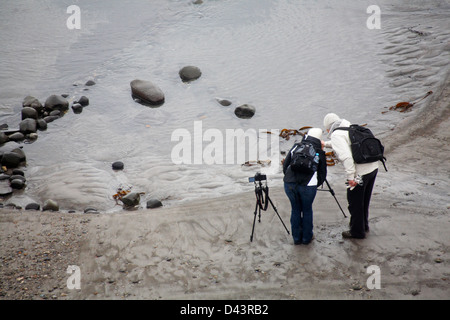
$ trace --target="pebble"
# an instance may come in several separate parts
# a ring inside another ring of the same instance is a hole
[[[40,209],[40,205],[37,203],[30,203],[26,205],[25,210],[34,210],[39,211]]]
[[[216,100],[220,105],[225,106],[229,106],[233,103],[229,100],[220,98],[216,98]]]
[[[200,69],[198,67],[194,66],[185,66],[179,71],[179,75],[181,79],[185,82],[187,82],[195,80],[201,77],[202,73]]]
[[[99,213],[97,209],[90,207],[88,209],[87,207],[84,211],[84,213],[97,214]]]
[[[235,115],[240,118],[244,119],[248,119],[252,118],[255,114],[256,113],[256,109],[254,106],[246,104],[240,106],[235,109]]]
[[[75,114],[80,114],[83,110],[83,106],[81,104],[77,103],[76,103],[72,105],[72,109]]]
[[[163,205],[162,202],[156,199],[150,199],[152,200],[148,200],[147,203],[146,207],[149,209],[157,208],[162,206]]]
[[[53,200],[49,199],[44,202],[43,211],[59,211],[59,206],[57,202]]]
[[[124,163],[120,161],[117,161],[112,164],[112,169],[115,170],[123,170],[124,168]]]

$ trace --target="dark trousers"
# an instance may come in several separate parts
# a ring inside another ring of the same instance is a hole
[[[350,221],[350,231],[352,236],[356,238],[364,238],[366,233],[369,229],[369,225],[368,221],[369,217],[369,206],[373,188],[376,178],[378,170],[374,170],[374,171],[366,175],[362,176],[363,186],[358,185],[352,190],[348,189],[347,192],[348,208],[351,216]]]

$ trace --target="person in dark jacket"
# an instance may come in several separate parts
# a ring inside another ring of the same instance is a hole
[[[327,172],[327,167],[325,153],[323,150],[323,145],[321,140],[323,131],[319,128],[311,128],[302,140],[304,140],[312,143],[317,153],[319,153],[319,159],[318,168],[316,172],[308,174],[293,171],[290,166],[291,162],[292,152],[300,143],[295,144],[287,155],[283,164],[284,182],[285,192],[291,203],[291,228],[294,244],[309,244],[313,238],[313,212],[312,205],[317,192],[317,188],[323,184],[326,178]]]

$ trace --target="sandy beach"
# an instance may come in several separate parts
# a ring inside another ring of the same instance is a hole
[[[255,200],[254,192],[214,199],[201,200],[178,206],[149,210],[125,211],[115,214],[95,214],[46,212],[0,209],[0,300],[39,299],[155,299],[159,300],[236,299],[446,299],[450,299],[449,212],[449,140],[450,84],[448,78],[443,89],[434,93],[427,106],[413,113],[382,138],[386,147],[389,173],[380,168],[372,200],[370,216],[370,232],[365,240],[343,240],[340,232],[347,230],[349,218],[345,220],[330,192],[319,192],[314,203],[314,226],[315,238],[310,245],[295,245],[271,207],[261,215],[261,223],[256,223],[254,240],[250,242]],[[270,196],[284,222],[290,229],[290,204],[282,188],[270,188]],[[348,213],[341,167],[331,167],[328,178],[344,210]],[[72,265],[80,267],[80,289],[69,289],[67,268]],[[371,274],[367,272],[370,265],[380,269],[380,289],[370,289],[367,282]]]

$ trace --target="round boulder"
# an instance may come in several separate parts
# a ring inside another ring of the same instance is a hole
[[[10,141],[14,141],[16,142],[24,140],[25,138],[24,134],[20,132],[16,132],[14,133],[10,135],[9,134],[9,139]]]
[[[63,97],[59,95],[51,95],[51,96],[47,98],[44,105],[46,110],[50,112],[56,110],[64,111],[68,110],[69,106],[69,102]]]
[[[185,66],[179,71],[179,75],[181,79],[185,82],[187,82],[195,80],[199,78],[202,74],[201,70],[197,67],[193,66]]]
[[[16,148],[11,151],[11,152],[15,153],[20,156],[20,161],[22,162],[26,161],[26,157],[25,153],[22,148],[23,147],[18,147],[20,148]]]
[[[25,134],[29,133],[33,133],[37,131],[37,123],[35,119],[33,118],[27,118],[23,120],[22,120],[19,125],[19,129],[21,133]]]
[[[249,119],[253,117],[256,111],[255,107],[247,104],[245,104],[240,106],[235,109],[235,115],[240,118],[245,119]]]
[[[47,123],[44,119],[38,119],[37,122],[37,128],[42,131],[48,130],[47,129],[48,126]]]
[[[2,158],[1,159],[1,164],[2,166],[6,166],[8,168],[14,168],[19,166],[22,161],[21,158],[21,156],[15,152],[8,152],[4,153]]]
[[[44,110],[44,108],[40,101],[36,98],[31,96],[27,96],[26,98],[25,96],[23,103],[23,107],[29,107],[35,109],[38,113],[42,113]]]
[[[10,181],[10,184],[11,188],[18,190],[23,189],[25,186],[25,181],[24,183],[23,179],[14,179]]]
[[[151,82],[137,79],[138,80],[133,80],[130,84],[133,98],[138,100],[144,104],[156,105],[160,105],[164,103],[165,98],[164,94],[160,88]]]
[[[21,112],[22,118],[22,120],[29,118],[36,119],[38,118],[38,113],[36,109],[29,107],[24,107]]]

